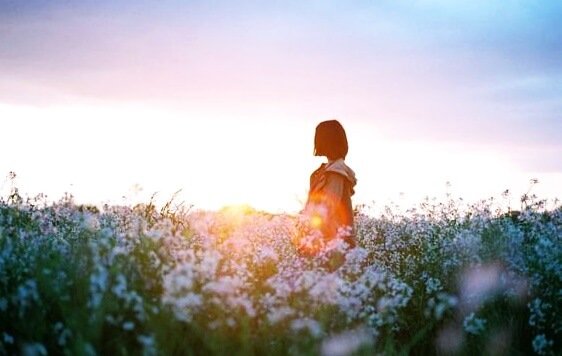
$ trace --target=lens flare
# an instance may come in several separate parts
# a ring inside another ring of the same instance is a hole
[[[317,229],[321,227],[323,222],[322,218],[318,215],[313,215],[310,219],[310,223],[311,227]]]

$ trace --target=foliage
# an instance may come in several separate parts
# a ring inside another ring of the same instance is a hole
[[[93,207],[74,204],[71,195],[49,205],[43,197],[23,199],[15,188],[7,199],[0,200],[0,354],[26,353],[97,354],[323,354],[328,355],[388,353],[499,354],[559,354],[562,330],[560,297],[562,292],[562,207],[548,209],[534,197],[526,197],[520,213],[495,208],[493,199],[470,205],[449,198],[445,203],[427,199],[418,207],[402,213],[391,207],[375,218],[358,209],[356,216],[357,247],[349,250],[337,239],[315,257],[300,256],[291,242],[299,233],[298,217],[263,213],[251,209],[210,212],[173,209],[171,203],[158,210],[152,202],[146,205]]]

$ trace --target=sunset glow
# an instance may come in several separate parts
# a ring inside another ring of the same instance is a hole
[[[307,194],[309,174],[323,161],[311,155],[314,127],[320,121],[337,117],[348,131],[350,146],[347,162],[356,172],[359,181],[353,203],[382,205],[392,200],[408,205],[428,196],[443,196],[447,191],[473,201],[510,190],[516,203],[519,195],[528,190],[530,178],[540,180],[533,192],[548,198],[561,197],[562,158],[559,81],[562,69],[553,59],[560,48],[555,40],[541,34],[556,30],[543,14],[560,8],[551,2],[548,9],[532,9],[522,5],[507,9],[493,3],[478,9],[467,3],[454,8],[442,2],[413,3],[408,11],[399,4],[367,5],[360,9],[335,5],[290,3],[285,9],[263,4],[259,9],[225,3],[213,8],[203,3],[188,5],[165,1],[158,4],[102,2],[98,5],[5,5],[0,17],[0,109],[2,135],[0,173],[17,172],[17,185],[27,194],[46,193],[54,199],[69,191],[80,201],[98,204],[145,201],[157,191],[157,201],[164,201],[181,188],[180,199],[201,208],[214,209],[233,204],[248,204],[258,209],[295,212],[301,209]],[[520,49],[509,46],[511,38],[519,37],[522,26],[535,25]],[[458,31],[438,34],[449,23],[455,23]],[[492,13],[506,10],[502,20],[492,21]],[[494,45],[479,40],[491,32]],[[0,187],[5,194],[11,183],[4,179]],[[476,25],[471,21],[478,16],[487,20]],[[415,12],[424,12],[426,18],[415,18]]]
[[[94,203],[134,203],[147,201],[156,192],[156,201],[163,203],[179,190],[178,198],[199,208],[215,209],[234,204],[248,204],[260,210],[297,212],[306,200],[308,176],[323,160],[311,155],[315,120],[304,118],[299,122],[287,122],[279,117],[261,121],[248,119],[229,120],[228,115],[206,116],[200,113],[193,115],[205,119],[189,120],[190,115],[182,112],[138,107],[70,107],[24,108],[18,106],[0,105],[0,116],[11,117],[7,136],[0,145],[3,152],[13,152],[2,159],[3,170],[17,172],[17,184],[30,194],[45,192],[55,199],[67,192],[74,194],[78,201]],[[534,172],[517,165],[515,154],[495,145],[470,145],[451,142],[395,141],[382,137],[375,123],[350,122],[347,132],[351,143],[348,160],[358,173],[360,181],[355,199],[358,204],[384,204],[391,201],[413,204],[428,196],[443,196],[447,191],[469,199],[498,195],[506,189],[512,190],[517,203],[517,195],[527,191],[530,178],[538,178],[540,184],[533,188],[536,194],[554,197],[560,193],[561,172]],[[2,186],[4,193],[10,184],[4,179]],[[448,181],[452,188],[445,188]]]
[[[562,0],[286,0],[282,1],[202,0],[0,0],[0,355],[324,355],[562,355],[562,36]]]

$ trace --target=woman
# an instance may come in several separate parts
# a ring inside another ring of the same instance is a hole
[[[328,120],[320,123],[316,128],[314,143],[314,155],[327,157],[328,162],[323,164],[313,172],[310,178],[310,188],[307,202],[304,211],[305,215],[309,218],[311,227],[320,230],[325,242],[337,237],[344,239],[351,247],[355,246],[355,240],[353,234],[353,213],[351,199],[356,183],[355,172],[345,164],[345,158],[348,152],[348,144],[345,130],[337,120]]]

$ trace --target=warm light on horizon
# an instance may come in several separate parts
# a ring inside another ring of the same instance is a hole
[[[275,2],[118,2],[101,0],[94,2],[0,2],[0,176],[15,170],[18,184],[24,194],[47,193],[53,200],[71,191],[79,202],[123,204],[149,200],[153,193],[162,202],[181,189],[178,199],[206,210],[247,203],[260,210],[297,212],[306,200],[310,174],[323,160],[312,156],[314,128],[321,120],[340,119],[348,134],[350,149],[346,161],[359,178],[353,203],[382,205],[393,200],[409,206],[428,196],[443,196],[446,191],[470,201],[496,196],[509,189],[515,197],[526,192],[531,178],[540,180],[533,192],[546,198],[562,197],[562,146],[560,41],[562,6],[554,1],[541,2],[541,6],[497,1],[474,2],[313,2],[289,1],[280,6]]]
[[[52,199],[57,199],[67,192],[72,193],[78,202],[94,204],[129,204],[145,202],[156,192],[156,202],[166,202],[176,191],[181,190],[177,199],[200,209],[219,209],[226,206],[247,206],[272,212],[298,212],[306,200],[309,174],[322,162],[322,158],[312,156],[312,145],[315,126],[319,120],[280,117],[263,120],[250,117],[228,120],[228,115],[209,117],[200,112],[194,113],[131,105],[28,108],[1,104],[0,117],[8,117],[7,135],[0,145],[1,152],[11,152],[0,160],[3,175],[16,171],[18,186],[24,194],[46,193]],[[515,165],[510,158],[510,146],[500,151],[497,147],[471,146],[452,142],[400,141],[384,136],[374,123],[341,119],[348,133],[350,148],[347,162],[356,172],[359,180],[353,204],[385,204],[391,201],[414,205],[427,196],[444,196],[446,182],[451,182],[451,192],[468,200],[476,200],[499,195],[507,188],[516,196],[527,192],[529,179],[538,178],[540,183],[535,189],[539,196],[549,198],[559,197],[561,173],[528,173]]]

